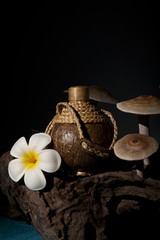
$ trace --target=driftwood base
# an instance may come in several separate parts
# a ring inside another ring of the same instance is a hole
[[[131,171],[111,171],[95,175],[88,177],[64,180],[55,175],[49,174],[45,176],[49,179],[49,183],[43,191],[31,191],[24,186],[23,181],[15,183],[9,178],[7,170],[8,162],[13,158],[7,152],[0,158],[0,185],[1,193],[0,197],[1,205],[1,212],[11,217],[23,217],[28,223],[32,224],[45,240],[88,240],[137,239],[160,239],[159,225],[160,221],[160,180],[148,178],[144,180],[137,176],[135,170]],[[10,207],[5,206],[7,198]],[[5,208],[8,212],[3,212]]]

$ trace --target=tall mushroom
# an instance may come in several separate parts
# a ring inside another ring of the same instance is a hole
[[[124,160],[131,161],[136,161],[141,160],[150,156],[158,150],[159,145],[157,141],[152,137],[142,134],[127,134],[116,142],[114,146],[114,152],[117,157]],[[137,175],[143,177],[143,173],[141,171],[137,170]]]
[[[124,112],[126,112],[139,115],[139,133],[141,134],[150,135],[149,130],[149,115],[156,114],[160,114],[160,99],[154,96],[148,95],[137,96],[136,98],[121,102],[117,103],[117,105],[116,105],[118,109]],[[146,166],[150,164],[148,157],[144,158],[144,165]]]
[[[99,102],[103,102],[113,104],[115,104],[119,101],[115,99],[105,88],[97,86],[89,86],[89,98],[92,100]]]

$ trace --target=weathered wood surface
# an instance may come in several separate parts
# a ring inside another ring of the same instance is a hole
[[[148,178],[142,179],[136,175],[136,170],[124,171],[113,171],[113,170],[88,177],[80,178],[63,178],[63,173],[55,175],[49,174],[46,175],[48,182],[47,187],[42,191],[31,191],[25,187],[22,179],[19,183],[15,183],[8,177],[8,163],[12,158],[9,153],[4,153],[0,160],[0,185],[1,193],[0,197],[1,205],[0,209],[2,214],[17,218],[21,216],[25,218],[28,223],[32,224],[45,240],[89,240],[124,239],[145,239],[145,237],[153,239],[159,239],[160,235],[160,179]],[[5,201],[1,201],[5,197]],[[8,200],[9,205],[6,204]]]

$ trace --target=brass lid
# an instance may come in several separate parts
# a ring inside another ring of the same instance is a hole
[[[73,86],[75,87],[71,87],[70,86],[69,91],[68,97],[69,101],[89,101],[89,88],[86,86]]]

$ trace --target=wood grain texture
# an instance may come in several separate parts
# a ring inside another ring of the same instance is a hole
[[[31,191],[25,187],[23,180],[18,183],[14,183],[9,177],[7,173],[8,162],[12,159],[9,153],[5,153],[0,160],[0,187],[1,191],[17,214],[24,217],[28,223],[32,224],[45,240],[87,240],[91,239],[96,240],[116,239],[120,237],[123,239],[143,239],[146,237],[151,237],[156,240],[160,235],[159,231],[160,211],[160,180],[150,178],[142,179],[137,176],[135,170],[129,171],[111,171],[102,173],[88,177],[80,178],[63,176],[58,172],[56,176],[51,174],[46,174],[47,182],[47,187],[42,191]],[[5,213],[12,218],[12,212]]]

